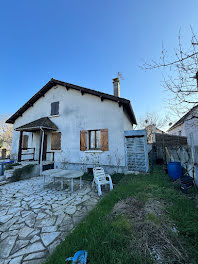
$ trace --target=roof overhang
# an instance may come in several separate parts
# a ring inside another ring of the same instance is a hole
[[[185,121],[186,121],[189,116],[198,108],[198,105],[196,105],[192,108],[182,117],[168,129],[167,132],[168,132],[183,124],[184,122]]]
[[[24,112],[29,108],[33,106],[36,101],[40,98],[45,95],[45,93],[49,91],[53,86],[59,85],[64,86],[67,90],[72,89],[76,90],[81,92],[82,95],[86,94],[90,94],[95,96],[100,97],[101,101],[106,100],[110,100],[116,102],[125,109],[127,113],[132,124],[137,124],[137,122],[130,101],[124,98],[118,97],[104,93],[90,89],[76,85],[56,80],[52,78],[46,85],[42,88],[27,102],[14,114],[5,122],[8,123],[14,124],[15,120],[23,115]]]
[[[166,131],[169,132],[175,129],[176,128],[177,128],[183,124],[185,122],[179,122],[181,123],[177,123],[175,124]]]
[[[54,131],[58,130],[57,126],[47,117],[42,118],[38,119],[26,124],[15,129],[16,131],[33,132],[39,131],[43,129],[44,130],[49,130]]]
[[[54,129],[45,127],[37,127],[23,128],[19,128],[21,127],[14,129],[17,131],[32,132],[40,131],[41,129],[46,130],[50,130],[55,131],[58,129]]]

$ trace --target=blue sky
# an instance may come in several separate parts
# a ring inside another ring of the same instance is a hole
[[[198,14],[198,0],[173,0],[125,0],[121,1],[115,0],[71,0],[17,0],[0,2],[1,15],[0,20],[0,87],[1,93],[0,114],[7,113],[13,114],[20,107],[44,85],[53,77],[60,80],[80,85],[89,88],[112,94],[112,78],[116,77],[116,72],[121,72],[125,78],[121,82],[121,97],[130,99],[137,117],[148,111],[155,111],[161,114],[166,111],[164,100],[166,95],[161,85],[163,79],[160,71],[143,71],[140,67],[142,60],[159,59],[161,48],[163,42],[168,50],[172,51],[177,45],[177,37],[180,28],[185,42],[190,41],[190,24],[198,32],[197,18]]]

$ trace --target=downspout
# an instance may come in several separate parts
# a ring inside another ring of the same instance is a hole
[[[40,129],[42,132],[41,148],[40,159],[40,177],[42,173],[42,163],[43,149],[44,135],[44,131],[41,126]]]

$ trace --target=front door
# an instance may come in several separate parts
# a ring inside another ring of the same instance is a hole
[[[43,147],[43,151],[42,160],[44,160],[45,162],[46,158],[47,146],[47,136],[45,133],[44,138]]]
[[[144,136],[129,136],[131,137],[126,137],[126,142],[127,156],[127,160],[128,170],[131,171],[146,171],[146,159],[144,142],[145,142]]]
[[[46,160],[47,145],[47,136],[48,135],[44,134],[43,149],[42,160]],[[39,158],[39,163],[40,161],[41,149],[42,139],[42,135],[41,133],[40,141],[40,145]]]

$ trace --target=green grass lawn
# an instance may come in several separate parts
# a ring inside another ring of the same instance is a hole
[[[157,216],[151,212],[145,216],[145,223],[151,226],[155,224],[155,228],[161,235],[163,228],[167,228],[170,222],[178,231],[175,233],[167,230],[169,236],[167,242],[169,245],[171,240],[174,245],[179,245],[179,250],[184,249],[185,253],[176,262],[167,248],[167,257],[170,261],[162,263],[198,263],[198,212],[195,206],[194,200],[183,194],[179,189],[163,171],[157,166],[152,174],[142,175],[128,175],[123,177],[119,184],[117,184],[113,191],[106,195],[81,223],[76,227],[56,249],[52,255],[48,259],[44,264],[58,264],[65,263],[65,258],[73,256],[76,251],[84,249],[88,250],[88,259],[91,264],[148,263],[156,263],[146,249],[143,253],[138,236],[138,229],[133,225],[133,219],[130,219],[125,215],[120,215],[112,216],[112,211],[114,207],[118,202],[127,198],[135,199],[142,205],[153,199],[156,201],[163,202],[164,208],[162,215]],[[121,178],[121,175],[117,175],[116,181]],[[190,191],[196,193],[196,189]],[[142,248],[146,247],[142,243]],[[177,251],[173,245],[173,249]],[[137,224],[137,219],[134,220]]]

